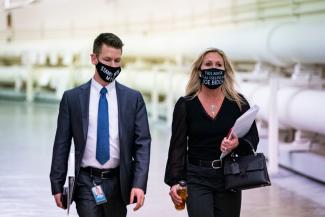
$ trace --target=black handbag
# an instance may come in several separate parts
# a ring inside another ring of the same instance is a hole
[[[249,155],[241,156],[236,155],[233,153],[228,157],[224,158],[224,165],[225,187],[226,191],[227,190],[235,191],[248,189],[262,187],[271,185],[267,169],[265,157],[263,153],[256,153],[252,147],[253,154]]]

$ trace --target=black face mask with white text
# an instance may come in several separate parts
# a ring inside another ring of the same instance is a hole
[[[121,67],[113,67],[106,65],[102,63],[98,60],[98,64],[97,62],[96,67],[98,73],[102,80],[103,80],[110,83],[110,82],[114,81],[116,77],[120,74],[121,70]]]
[[[200,80],[201,78],[201,83],[210,89],[215,89],[221,86],[224,82],[224,78],[225,70],[214,68],[211,68],[207,69],[199,70],[201,71]]]

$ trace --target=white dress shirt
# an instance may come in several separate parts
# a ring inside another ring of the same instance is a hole
[[[118,130],[118,110],[116,90],[115,85],[115,80],[106,86],[107,90],[106,99],[107,97],[109,116],[109,139],[110,159],[106,163],[102,165],[97,161],[96,156],[97,132],[97,128],[98,108],[100,96],[100,91],[103,86],[93,79],[91,81],[90,95],[89,104],[89,120],[88,131],[85,150],[81,163],[81,167],[89,167],[87,166],[103,169],[119,167],[120,155],[119,133]]]

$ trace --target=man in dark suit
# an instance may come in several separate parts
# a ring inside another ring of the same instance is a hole
[[[120,72],[122,50],[123,44],[119,37],[111,33],[102,33],[95,39],[91,59],[92,64],[95,65],[95,74],[91,80],[80,86],[67,91],[63,95],[60,105],[56,133],[53,150],[53,155],[50,176],[52,190],[57,206],[63,208],[61,197],[67,173],[68,158],[72,139],[74,140],[75,150],[75,172],[76,182],[73,196],[79,216],[83,217],[120,216],[126,216],[126,204],[136,202],[135,211],[143,205],[147,184],[151,141],[145,104],[140,93],[118,83],[115,79]],[[92,191],[99,187],[104,191],[107,202],[102,204],[97,203]]]

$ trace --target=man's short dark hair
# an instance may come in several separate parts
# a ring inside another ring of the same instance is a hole
[[[104,44],[111,47],[122,50],[123,44],[123,43],[119,37],[112,33],[100,33],[102,34],[98,35],[94,41],[93,48],[93,53],[97,55],[100,53],[103,44]]]

